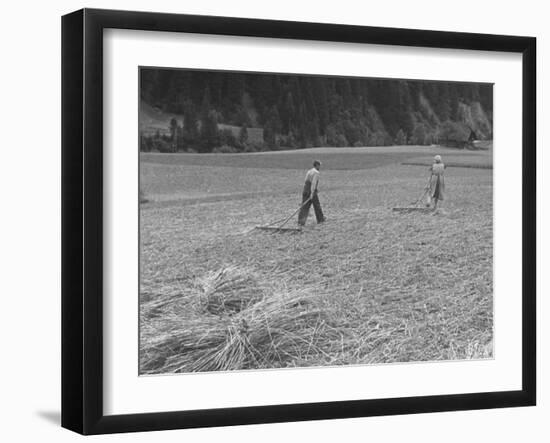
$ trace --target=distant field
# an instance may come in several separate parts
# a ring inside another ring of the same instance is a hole
[[[419,146],[391,147],[337,148],[313,148],[300,150],[233,154],[173,154],[141,153],[141,159],[142,163],[181,165],[218,166],[247,168],[294,169],[302,170],[311,166],[312,159],[318,158],[323,164],[323,170],[352,170],[369,169],[423,157],[424,161],[430,161],[435,154],[440,154],[444,158],[454,161],[462,159],[469,162],[479,162],[485,164],[492,164],[492,151],[468,151],[437,147]]]
[[[357,148],[317,148],[294,151],[287,151],[241,154],[173,154],[141,153],[141,187],[152,203],[170,201],[195,201],[199,199],[214,201],[227,198],[243,198],[248,196],[265,195],[296,194],[306,170],[310,168],[313,159],[322,160],[323,189],[341,189],[347,186],[354,186],[357,181],[364,182],[366,187],[371,180],[375,180],[377,174],[369,170],[387,166],[395,166],[405,162],[424,164],[426,168],[416,170],[420,181],[427,174],[426,169],[436,153],[442,155],[444,161],[453,165],[492,165],[492,151],[467,151],[430,147],[412,147]],[[401,175],[400,169],[395,175]]]
[[[446,173],[447,194],[441,214],[395,214],[390,208],[408,205],[419,197],[429,175],[426,166],[402,165],[406,161],[430,162],[434,154],[441,154],[445,161],[484,165],[492,165],[492,151],[473,152],[429,147],[394,147],[390,148],[324,148],[287,152],[247,154],[141,154],[141,187],[150,202],[141,206],[140,313],[141,373],[151,373],[326,365],[359,364],[458,359],[491,358],[493,337],[492,266],[492,169],[450,167]],[[254,306],[262,306],[283,294],[306,294],[320,316],[315,323],[295,322],[291,332],[280,326],[278,338],[252,350],[245,344],[254,342],[253,327],[232,329],[232,319],[254,321]],[[304,175],[315,157],[323,162],[320,197],[328,222],[316,226],[312,214],[303,233],[297,234],[271,234],[250,229],[290,215],[299,205]],[[249,276],[244,281],[256,288],[263,301],[234,316],[224,317],[199,309],[215,278],[228,270]],[[220,331],[221,344],[208,342],[209,331]],[[216,357],[208,360],[212,346],[218,346]],[[232,330],[230,339],[221,332]],[[239,345],[238,354],[232,347]]]

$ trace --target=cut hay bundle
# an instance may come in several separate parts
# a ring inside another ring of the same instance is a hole
[[[204,315],[184,319],[170,318],[144,332],[143,336],[146,340],[142,347],[140,366],[143,373],[191,372],[203,370],[223,370],[225,366],[234,367],[239,367],[241,363],[243,354],[240,348],[241,343],[238,339],[239,335],[235,328],[235,323],[228,317],[218,317],[210,315]],[[221,348],[225,348],[224,363],[216,361],[215,354],[219,352]]]
[[[314,355],[318,357],[327,338],[326,334],[331,332],[326,327],[329,320],[329,312],[322,298],[312,289],[289,292],[278,292],[254,305],[248,310],[243,312],[243,322],[248,326],[247,335],[256,352],[252,357],[259,362],[261,367],[280,367],[293,360],[307,361]]]
[[[230,315],[222,316],[203,314],[184,319],[173,317],[162,321],[143,332],[141,367],[141,373],[156,373],[234,370],[254,368],[268,368],[283,367],[295,361],[319,360],[325,342],[332,329],[326,327],[327,314],[321,299],[309,291],[278,292],[265,297],[260,301]]]
[[[208,274],[201,278],[197,279],[195,287],[200,291],[198,298],[202,308],[207,311],[213,314],[230,314],[242,311],[250,305],[257,302],[263,298],[263,292],[258,282],[258,277],[252,269],[233,266],[229,266]]]

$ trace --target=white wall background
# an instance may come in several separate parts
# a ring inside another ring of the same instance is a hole
[[[338,441],[437,442],[487,441],[510,442],[523,441],[544,442],[550,439],[550,389],[545,376],[550,370],[549,353],[550,328],[544,320],[550,312],[544,296],[550,285],[547,269],[550,264],[550,235],[540,228],[550,222],[548,198],[543,206],[543,196],[549,195],[548,182],[543,176],[543,171],[550,173],[549,156],[542,156],[544,124],[550,117],[548,91],[543,88],[542,79],[550,74],[550,31],[544,2],[525,0],[509,6],[504,2],[463,0],[451,3],[430,0],[375,2],[340,1],[323,3],[303,0],[283,0],[264,2],[249,0],[184,2],[129,0],[73,2],[57,0],[49,2],[8,2],[2,7],[0,90],[0,110],[2,126],[0,168],[0,284],[2,300],[0,323],[0,438],[4,441],[74,441],[84,438],[59,427],[60,393],[60,15],[82,7],[142,10],[381,26],[537,36],[538,40],[539,270],[539,382],[538,407],[371,418],[120,435],[96,437],[94,441],[118,441],[157,442],[180,441],[223,442]]]

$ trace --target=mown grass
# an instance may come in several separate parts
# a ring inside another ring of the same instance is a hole
[[[426,181],[426,167],[399,165],[403,157],[395,154],[395,163],[367,169],[333,170],[325,162],[320,197],[328,222],[317,227],[311,219],[302,234],[273,234],[249,230],[256,225],[270,222],[292,212],[298,206],[304,170],[287,169],[142,163],[142,187],[151,201],[141,206],[140,372],[157,373],[323,365],[361,364],[479,358],[492,358],[493,329],[492,276],[492,170],[457,168],[447,170],[447,196],[441,214],[396,214],[391,211],[392,206],[403,206],[417,199]],[[308,301],[289,309],[283,300],[300,297]],[[269,337],[270,324],[278,324],[279,338]],[[242,277],[236,280],[219,276],[228,270]],[[299,315],[312,311],[303,323],[292,318]],[[291,166],[294,157],[278,153]],[[216,292],[216,277],[222,289]]]

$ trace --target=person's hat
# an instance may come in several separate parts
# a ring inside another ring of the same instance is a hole
[[[318,160],[314,160],[313,164],[314,168],[316,166],[321,166],[321,162]]]
[[[434,161],[438,163],[442,161],[440,160],[442,160],[440,155],[436,155],[435,157],[434,155]]]

